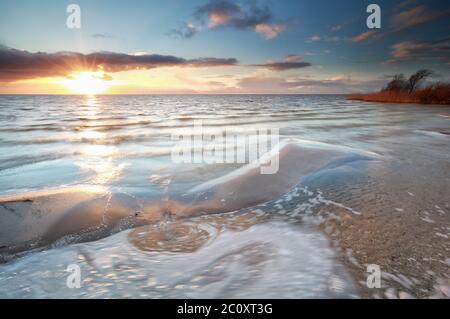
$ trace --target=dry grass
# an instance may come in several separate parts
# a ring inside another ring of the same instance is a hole
[[[450,83],[437,83],[422,89],[409,93],[403,90],[393,91],[383,91],[375,93],[347,95],[347,99],[352,100],[358,100],[372,102],[404,103],[433,104],[443,104],[450,105]]]

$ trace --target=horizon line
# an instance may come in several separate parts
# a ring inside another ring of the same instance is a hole
[[[61,94],[55,93],[0,93],[0,96],[167,96],[194,95],[192,96],[199,95],[231,95],[229,96],[238,95],[341,95],[362,94],[366,94],[367,92],[357,93],[123,93],[101,94],[75,94],[65,93]]]

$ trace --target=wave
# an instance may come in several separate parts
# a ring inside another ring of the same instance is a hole
[[[75,151],[73,152],[66,152],[50,153],[35,155],[29,155],[31,156],[24,155],[3,159],[0,163],[0,171],[3,171],[25,166],[39,163],[44,162],[57,160],[65,157],[78,155],[79,153]]]
[[[361,159],[368,159],[368,154],[361,156],[357,150],[309,141],[293,140],[280,144],[279,149],[263,156],[261,163],[255,162],[245,165],[226,175],[196,186],[186,193],[163,198],[137,197],[103,188],[92,190],[88,188],[78,187],[16,195],[0,196],[0,241],[4,247],[0,251],[3,256],[42,246],[47,246],[67,236],[74,242],[95,240],[125,229],[154,223],[169,217],[177,219],[207,214],[226,213],[260,205],[275,200],[288,193],[306,177],[323,169],[349,162],[344,159],[357,156]],[[261,166],[273,161],[279,152],[279,169],[275,174],[269,175],[260,174]],[[32,225],[33,233],[25,230]]]

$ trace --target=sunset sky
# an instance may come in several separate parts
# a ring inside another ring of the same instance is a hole
[[[243,93],[342,93],[378,90],[393,73],[409,74],[420,68],[429,68],[435,72],[432,81],[444,81],[450,79],[450,12],[448,2],[439,0],[373,1],[350,0],[338,1],[307,0],[277,1],[223,1],[201,0],[190,1],[170,0],[159,1],[85,0],[51,0],[35,1],[0,0],[0,94],[94,94],[98,93],[119,94]],[[382,11],[382,28],[375,32],[366,27],[366,6],[371,3],[379,4]],[[68,29],[66,8],[71,2],[81,6],[81,29]]]

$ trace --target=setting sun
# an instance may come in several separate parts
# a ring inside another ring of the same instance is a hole
[[[68,88],[71,92],[78,94],[84,94],[88,95],[104,93],[112,84],[111,80],[105,73],[98,71],[100,72],[80,72],[72,74],[61,82],[64,86]]]

